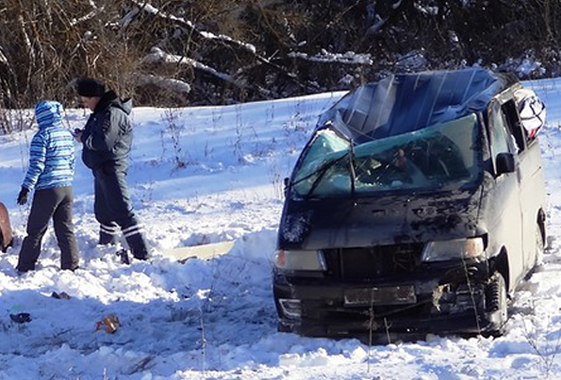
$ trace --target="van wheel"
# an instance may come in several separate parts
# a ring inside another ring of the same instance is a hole
[[[497,271],[493,275],[487,285],[485,294],[486,298],[486,314],[489,324],[487,330],[491,335],[498,336],[502,335],[504,332],[504,326],[508,318],[508,305],[506,285],[503,275]]]
[[[536,252],[535,261],[535,266],[541,265],[543,262],[544,253],[545,249],[545,245],[541,229],[539,224],[537,224],[536,231],[536,241],[535,254]]]

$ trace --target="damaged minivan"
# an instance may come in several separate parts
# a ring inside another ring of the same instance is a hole
[[[310,336],[377,336],[387,340],[410,335],[458,333],[492,335],[502,334],[508,315],[507,298],[540,261],[546,239],[546,201],[543,168],[537,131],[544,123],[545,107],[533,91],[523,87],[514,77],[479,69],[392,75],[376,83],[366,84],[347,94],[320,116],[317,128],[298,159],[290,178],[286,180],[286,199],[279,228],[273,282],[280,331],[291,331]]]

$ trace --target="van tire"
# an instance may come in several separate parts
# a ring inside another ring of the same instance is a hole
[[[491,335],[498,336],[502,335],[504,332],[504,327],[508,318],[508,299],[506,285],[503,275],[497,271],[490,278],[485,291],[486,299],[486,316],[489,323],[487,330]]]
[[[540,266],[543,262],[544,253],[545,249],[545,244],[540,224],[537,224],[536,231],[536,240],[535,255],[536,253],[535,260],[535,266]]]

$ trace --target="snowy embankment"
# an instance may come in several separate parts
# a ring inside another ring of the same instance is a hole
[[[0,138],[0,200],[8,206],[16,240],[15,246],[0,257],[0,379],[279,379],[468,379],[557,378],[561,377],[561,219],[561,135],[561,80],[531,82],[548,106],[549,126],[541,135],[550,205],[549,231],[551,247],[544,263],[514,298],[506,335],[500,338],[427,337],[427,341],[368,347],[354,339],[334,340],[305,338],[276,331],[276,314],[272,298],[271,271],[276,232],[282,206],[282,178],[288,175],[316,120],[317,115],[339,97],[341,93],[232,106],[161,110],[140,107],[134,110],[135,136],[129,181],[135,207],[155,254],[150,262],[134,262],[129,266],[121,264],[115,255],[115,248],[96,248],[97,226],[93,216],[92,176],[80,162],[75,179],[75,228],[82,257],[81,268],[74,273],[59,271],[59,254],[52,228],[46,233],[38,270],[19,277],[14,270],[29,208],[16,206],[15,200],[26,169],[31,130]],[[165,248],[234,239],[235,246],[228,254],[207,261],[189,260],[183,264],[161,255]],[[96,327],[96,322],[113,313],[120,323],[114,335]],[[68,121],[71,128],[82,126],[87,116],[83,110],[68,111]],[[10,314],[29,313],[32,321],[20,324],[11,321]],[[70,299],[52,298],[53,292],[69,294]]]

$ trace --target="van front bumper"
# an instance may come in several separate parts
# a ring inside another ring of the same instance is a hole
[[[496,313],[488,310],[486,299],[486,291],[489,278],[489,267],[485,261],[468,266],[454,267],[435,266],[418,275],[367,283],[343,283],[338,280],[315,277],[306,274],[274,270],[274,292],[276,305],[279,316],[279,331],[290,331],[309,336],[357,336],[364,335],[381,337],[386,340],[411,335],[462,333],[471,334],[494,333],[499,327],[496,323]]]

